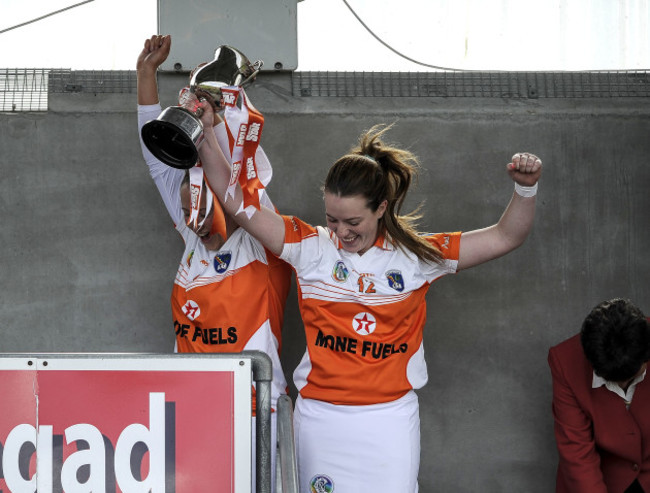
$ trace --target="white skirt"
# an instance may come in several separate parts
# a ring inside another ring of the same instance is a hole
[[[420,427],[418,398],[415,392],[411,391],[400,399],[386,403],[359,406],[337,405],[317,400],[297,398],[294,415],[294,427],[301,493],[352,493],[369,492],[416,493],[418,489],[417,479],[420,456]]]

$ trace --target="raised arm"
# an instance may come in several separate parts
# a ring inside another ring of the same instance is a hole
[[[183,180],[184,171],[170,167],[160,161],[151,153],[142,140],[141,129],[149,121],[159,116],[161,110],[159,100],[157,81],[157,69],[165,60],[169,54],[171,46],[171,36],[154,35],[145,40],[142,50],[138,56],[136,65],[137,85],[138,119],[138,133],[143,157],[150,174],[175,225],[179,225],[184,220],[179,193],[180,187]]]
[[[137,100],[139,105],[151,105],[159,102],[156,74],[158,68],[166,59],[170,52],[171,46],[171,36],[155,35],[145,41],[144,47],[137,60],[136,70],[137,76]]]
[[[204,140],[199,148],[199,154],[206,178],[220,201],[226,213],[232,216],[238,224],[256,238],[275,255],[281,255],[284,243],[284,221],[281,216],[274,211],[263,206],[250,218],[244,212],[237,214],[239,207],[243,200],[241,189],[238,185],[235,189],[235,197],[229,197],[225,199],[226,192],[230,179],[231,170],[230,164],[221,149],[213,132],[204,132]],[[204,111],[201,119],[205,128],[211,128],[214,122],[215,115],[212,107],[206,100],[200,104]]]
[[[458,270],[469,268],[502,256],[519,247],[525,240],[532,228],[535,212],[536,195],[528,196],[523,196],[516,190],[503,214],[497,223],[486,228],[463,233],[461,237]],[[535,155],[528,153],[518,153],[513,156],[512,160],[507,166],[508,173],[523,195],[531,195],[519,187],[532,187],[536,185],[541,174],[542,166],[541,160]]]

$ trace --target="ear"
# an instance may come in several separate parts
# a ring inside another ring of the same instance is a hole
[[[376,212],[378,214],[377,218],[380,219],[384,214],[387,208],[387,201],[385,198],[379,205]]]

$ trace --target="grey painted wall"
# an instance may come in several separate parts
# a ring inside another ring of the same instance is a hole
[[[330,164],[353,145],[361,131],[376,123],[398,121],[388,138],[416,152],[424,168],[417,187],[410,196],[411,207],[425,199],[423,231],[471,230],[496,223],[514,188],[504,169],[512,154],[523,149],[538,154],[544,161],[535,229],[525,244],[510,255],[434,283],[429,293],[425,343],[431,381],[421,392],[422,445],[421,492],[552,492],[557,458],[552,431],[550,376],[546,361],[548,348],[575,333],[587,312],[600,300],[616,296],[630,297],[650,314],[648,200],[650,140],[650,107],[648,99],[331,98],[293,97],[286,76],[264,75],[248,92],[266,118],[262,143],[276,170],[269,190],[280,210],[320,225],[324,217],[319,187]],[[2,346],[3,352],[114,351],[168,352],[174,346],[169,297],[182,246],[142,161],[136,131],[135,94],[51,94],[48,113],[0,114],[1,198]],[[287,305],[283,360],[288,377],[302,355],[304,343],[294,290]],[[161,76],[162,105],[170,105],[184,79],[171,75]]]

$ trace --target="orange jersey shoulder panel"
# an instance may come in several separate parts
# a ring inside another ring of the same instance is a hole
[[[317,229],[294,216],[282,216],[285,223],[285,243],[298,243],[303,239],[318,234]]]

